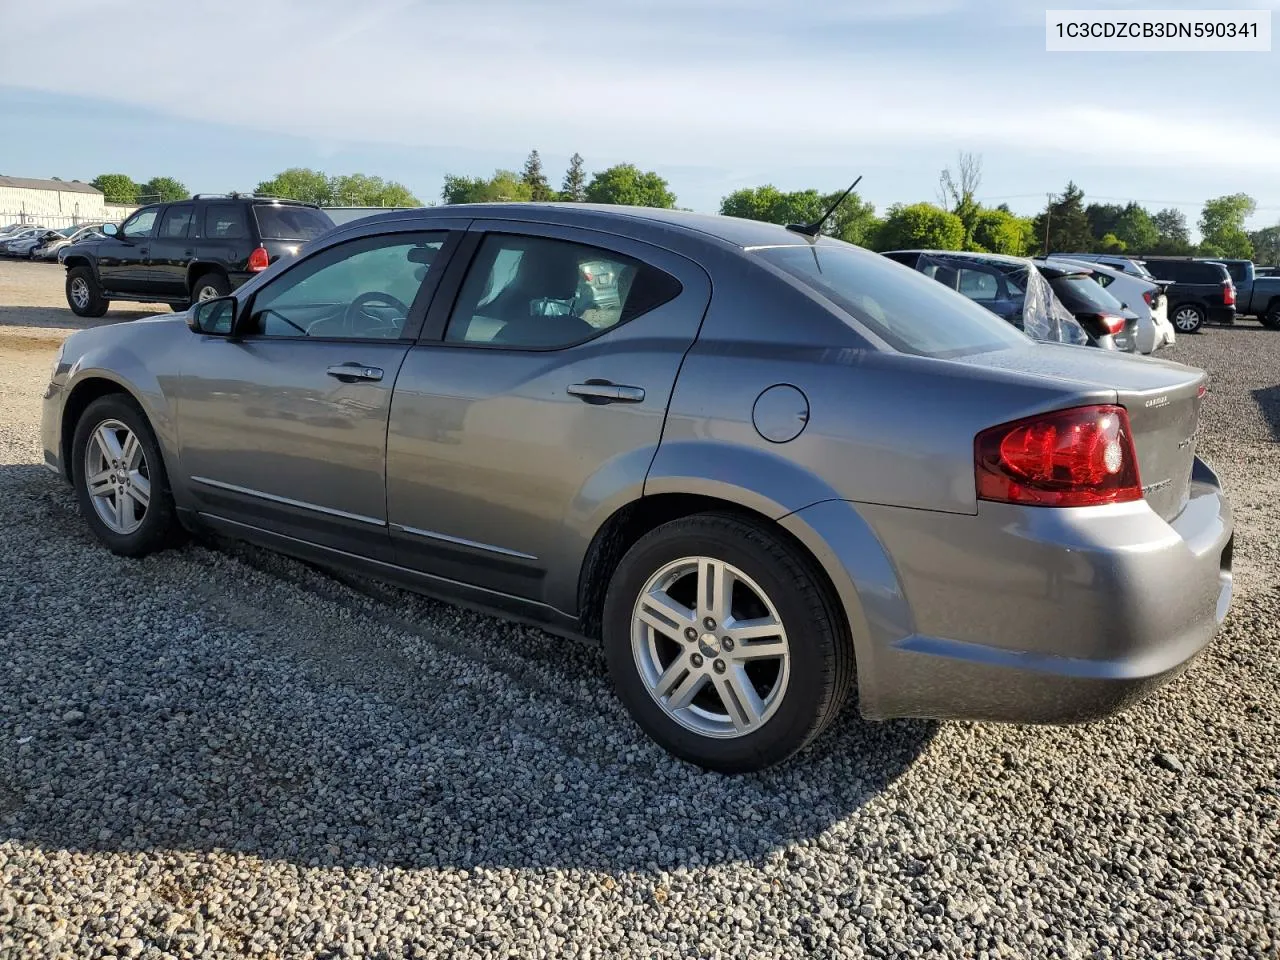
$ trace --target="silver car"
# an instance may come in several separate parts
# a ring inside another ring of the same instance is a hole
[[[816,738],[854,690],[867,718],[915,716],[1061,722],[1106,716],[1175,674],[1212,639],[1231,602],[1232,511],[1214,474],[1194,453],[1206,375],[1175,363],[1034,341],[963,296],[871,252],[767,224],[665,210],[501,204],[390,212],[339,227],[226,296],[197,304],[188,314],[80,330],[66,341],[44,398],[43,441],[48,467],[71,482],[89,527],[112,552],[139,557],[172,543],[185,531],[210,530],[601,642],[618,695],[643,729],[674,754],[719,771],[751,771],[782,760]],[[619,301],[584,318],[574,303],[584,264],[607,267]]]

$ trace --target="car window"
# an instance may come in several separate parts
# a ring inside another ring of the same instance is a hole
[[[208,204],[203,220],[203,237],[209,239],[243,239],[248,237],[248,229],[244,206],[236,204]]]
[[[917,355],[942,357],[1026,344],[1028,338],[1004,320],[965,297],[956,295],[921,273],[900,270],[884,258],[848,244],[833,242],[761,248],[754,253],[836,304],[841,309],[895,349]],[[937,273],[949,270],[954,274],[954,268],[942,267]]]
[[[1104,288],[1108,287],[1115,281],[1115,277],[1105,274],[1099,273],[1095,273],[1093,277],[1094,281]]]
[[[550,350],[580,343],[666,303],[682,291],[677,279],[635,258],[572,242],[538,237],[491,234],[484,239],[462,285],[445,333],[448,341]]]
[[[1233,281],[1238,284],[1247,282],[1248,277],[1246,264],[1238,261],[1224,263],[1229,274]]]
[[[1115,297],[1100,286],[1088,275],[1069,275],[1053,280],[1051,284],[1055,293],[1072,312],[1105,312],[1119,314],[1123,309],[1122,305]]]
[[[329,248],[307,259],[263,287],[253,299],[248,334],[272,337],[309,337],[375,339],[395,339],[402,336],[409,311],[445,239],[445,233],[403,234],[365,238]]]
[[[138,212],[123,225],[120,232],[126,237],[133,239],[147,238],[151,235],[157,216],[158,208],[148,208]]]
[[[193,213],[193,207],[189,205],[180,205],[167,208],[161,220],[157,236],[161,239],[181,239],[186,237]]]
[[[1185,279],[1184,262],[1174,261],[1152,260],[1147,262],[1147,267],[1154,277],[1176,283],[1191,282]]]
[[[282,204],[255,204],[253,208],[261,239],[302,240],[312,240],[335,226],[327,214],[315,208]]]
[[[983,301],[991,301],[997,299],[999,290],[998,280],[993,274],[979,270],[962,267],[959,271],[959,291],[972,300]]]

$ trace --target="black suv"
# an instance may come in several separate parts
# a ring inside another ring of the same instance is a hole
[[[315,205],[259,196],[203,194],[189,200],[142,207],[119,226],[105,225],[103,238],[76,244],[65,257],[67,302],[76,315],[96,318],[105,314],[112,300],[168,303],[176,310],[184,310],[194,301],[223,296],[282,256],[295,256],[301,244],[324,233],[335,225],[327,214]]]
[[[1172,282],[1166,291],[1169,319],[1178,333],[1194,333],[1206,322],[1233,323],[1236,315],[1236,290],[1227,267],[1220,262],[1168,257],[1149,256],[1142,258],[1146,268],[1156,279]]]

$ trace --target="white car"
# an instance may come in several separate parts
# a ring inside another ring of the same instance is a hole
[[[15,247],[22,245],[21,255],[26,256],[29,249],[34,246],[44,234],[50,232],[48,227],[40,226],[26,226],[0,239],[0,252],[10,256],[18,255]],[[23,243],[26,241],[35,241],[29,244]]]
[[[1093,278],[1126,307],[1139,316],[1134,342],[1139,353],[1148,354],[1175,342],[1175,331],[1167,316],[1167,298],[1164,292],[1166,285],[1153,278],[1147,279],[1097,261],[1090,261],[1065,257],[1053,257],[1054,260],[1088,268],[1093,271]]]
[[[1088,267],[1098,264],[1129,275],[1151,280],[1155,279],[1147,269],[1144,261],[1128,257],[1112,254],[1084,253],[1055,253],[1050,255],[1050,259],[1084,262]]]

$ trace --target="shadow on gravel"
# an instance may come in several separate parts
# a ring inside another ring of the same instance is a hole
[[[1275,439],[1280,442],[1280,385],[1252,390],[1252,395],[1269,427]]]
[[[822,844],[823,831],[879,797],[920,755],[938,730],[934,722],[865,723],[851,707],[807,752],[771,772],[734,778],[710,774],[670,758],[646,740],[613,699],[599,651],[393,590],[377,599],[355,593],[347,582],[248,547],[214,551],[197,544],[138,562],[110,556],[93,542],[64,487],[37,466],[0,466],[0,517],[12,544],[7,564],[23,576],[1,578],[0,675],[0,841],[81,851],[227,850],[306,865],[420,868],[549,868],[647,872],[761,857],[797,841]]]
[[[9,327],[23,328],[28,327],[66,329],[76,330],[106,325],[154,316],[165,317],[167,313],[161,312],[113,308],[102,318],[79,318],[67,307],[0,307],[0,328]]]

